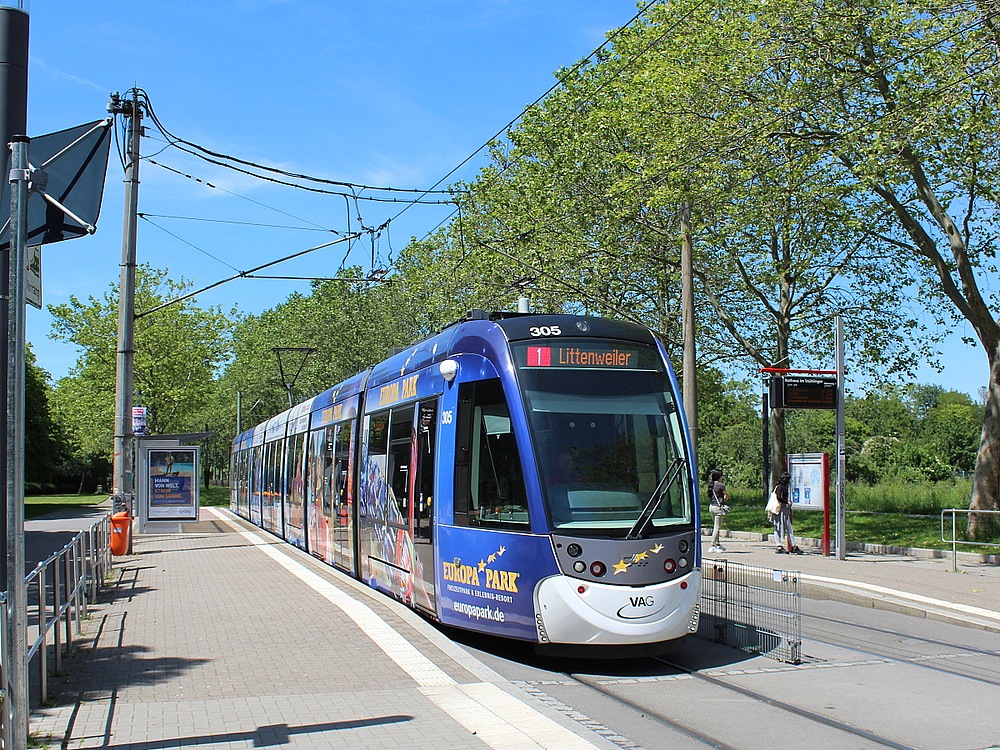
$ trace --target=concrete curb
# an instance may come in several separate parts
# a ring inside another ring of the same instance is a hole
[[[980,613],[971,608],[963,608],[953,603],[936,601],[908,595],[903,592],[884,590],[879,587],[871,587],[870,591],[857,582],[827,580],[806,574],[800,574],[800,589],[802,596],[812,599],[834,601],[931,620],[992,632],[1000,633],[1000,619],[989,616],[994,613]]]

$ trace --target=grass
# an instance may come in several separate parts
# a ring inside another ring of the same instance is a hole
[[[39,517],[50,513],[76,508],[82,509],[95,508],[109,499],[106,494],[77,495],[73,494],[48,495],[29,496],[25,497],[25,518],[30,519]],[[202,487],[200,491],[200,502],[202,506],[229,506],[229,487]]]
[[[25,499],[25,518],[30,519],[56,512],[76,508],[95,508],[108,499],[108,495],[100,494],[81,495],[71,494],[28,496]]]
[[[230,501],[230,491],[228,486],[212,486],[210,487],[202,487],[201,492],[200,501],[202,506],[228,506]]]
[[[971,480],[950,482],[917,484],[881,484],[873,486],[849,484],[845,489],[846,507],[844,534],[846,541],[928,549],[950,549],[951,545],[941,540],[941,511],[948,508],[968,509],[971,492]],[[731,512],[725,516],[723,524],[725,529],[758,533],[771,533],[773,528],[766,518],[760,490],[734,488],[731,492]],[[823,529],[823,512],[800,510],[793,513],[795,536],[821,539]],[[962,550],[998,554],[1000,548],[960,546]],[[965,517],[959,514],[959,539],[964,531]],[[703,524],[710,526],[712,519],[703,507]],[[835,519],[831,517],[830,535],[835,535]],[[1000,532],[986,542],[1000,543]],[[835,503],[831,487],[831,507]]]

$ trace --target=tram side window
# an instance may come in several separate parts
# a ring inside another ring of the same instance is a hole
[[[309,466],[307,472],[309,479],[309,500],[314,503],[318,502],[323,516],[327,517],[331,516],[330,483],[332,460],[332,441],[333,427],[314,429],[310,434],[309,447]]]
[[[389,431],[389,412],[383,412],[370,415],[368,419],[367,462],[363,470],[363,474],[367,489],[367,504],[362,506],[362,515],[386,521],[390,516],[387,503]]]
[[[335,438],[333,435],[333,427],[329,428],[335,460],[332,470],[333,494],[333,501],[338,511],[339,516],[346,519],[349,510],[348,503],[349,496],[353,497],[353,493],[349,491],[350,471],[350,451],[355,422],[341,424],[337,426]]]
[[[455,519],[457,524],[527,529],[529,521],[522,467],[507,405],[499,379],[460,384],[459,398],[455,490]]]

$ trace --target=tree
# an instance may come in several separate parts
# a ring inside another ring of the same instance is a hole
[[[288,393],[280,377],[275,348],[312,349],[294,386],[293,401],[304,401],[385,358],[392,348],[410,344],[422,334],[421,326],[402,288],[402,280],[394,278],[390,283],[373,283],[366,280],[358,268],[340,272],[343,278],[356,277],[356,281],[315,281],[309,295],[294,294],[283,302],[257,316],[247,316],[233,331],[233,357],[220,381],[213,413],[214,422],[231,435],[235,432],[237,393],[242,403],[240,429],[245,429],[288,408]]]
[[[657,330],[673,354],[680,339],[679,275],[680,205],[694,205],[695,266],[701,285],[698,319],[700,364],[739,360],[744,368],[805,366],[832,356],[833,318],[841,313],[855,332],[850,341],[854,360],[877,372],[907,368],[923,350],[904,337],[916,323],[900,302],[905,284],[869,245],[880,216],[858,197],[859,188],[830,172],[831,157],[808,142],[784,137],[801,125],[802,82],[782,20],[791,11],[785,2],[773,14],[755,2],[722,0],[712,3],[674,3],[654,5],[641,23],[616,36],[614,48],[591,65],[561,73],[562,86],[509,132],[509,148],[494,147],[492,164],[468,190],[466,240],[522,264],[561,289],[561,298],[597,312],[637,320]],[[772,411],[772,480],[784,464],[784,422],[781,410]]]
[[[229,341],[230,319],[217,308],[201,309],[190,299],[167,306],[150,314],[142,314],[179,296],[191,284],[168,279],[167,272],[144,264],[137,267],[134,371],[135,403],[149,408],[149,432],[155,434],[195,431],[202,429],[201,412],[209,401],[215,374],[230,356]],[[78,346],[82,352],[69,374],[55,385],[55,406],[79,457],[111,455],[114,425],[118,302],[118,291],[113,285],[100,300],[90,296],[86,304],[73,296],[67,304],[48,307],[54,319],[52,337]]]
[[[59,479],[59,474],[68,455],[68,448],[65,437],[53,416],[50,404],[50,375],[37,365],[37,361],[29,344],[26,351],[25,392],[25,447],[24,466],[26,491],[52,491]]]
[[[788,35],[798,43],[797,73],[821,99],[819,106],[802,107],[803,119],[787,137],[812,143],[830,156],[843,180],[853,182],[888,220],[880,239],[895,250],[898,269],[911,273],[928,308],[942,323],[965,319],[971,325],[987,359],[987,397],[977,452],[970,510],[1000,509],[1000,301],[987,280],[997,278],[995,218],[1000,190],[1000,146],[995,136],[1000,120],[997,92],[1000,81],[1000,36],[997,31],[997,5],[993,2],[944,4],[882,0],[862,6],[845,0],[814,6]],[[970,532],[975,537],[984,517],[971,513]]]

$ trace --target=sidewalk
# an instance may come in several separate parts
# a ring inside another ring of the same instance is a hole
[[[52,703],[31,716],[31,735],[51,747],[150,750],[173,748],[398,748],[402,747],[495,748],[611,748],[616,747],[515,688],[460,649],[413,612],[218,509],[208,508],[184,533],[138,536],[133,555],[116,559],[117,582],[107,590],[85,626],[84,647],[64,664],[64,675],[51,678]]]
[[[801,594],[807,598],[830,599],[993,631],[1000,632],[1000,565],[982,562],[981,556],[959,553],[958,572],[953,572],[953,559],[949,552],[933,558],[923,550],[906,550],[890,552],[848,551],[844,560],[823,556],[816,540],[798,539],[803,555],[776,554],[774,543],[758,534],[729,532],[721,537],[725,551],[718,554],[708,552],[710,536],[703,535],[703,553],[706,559],[723,558],[735,562],[775,569],[801,572]]]

